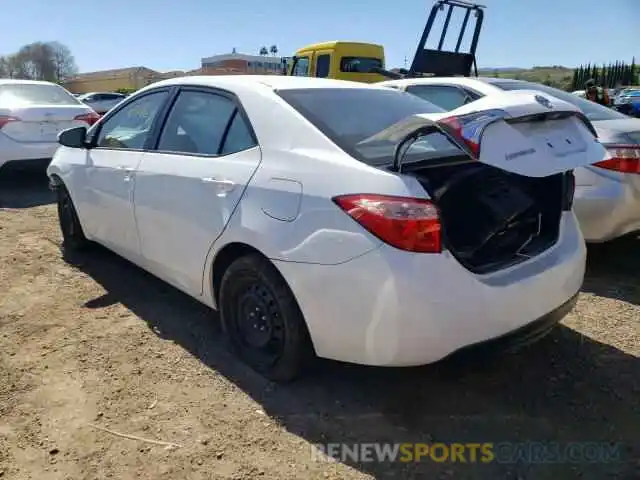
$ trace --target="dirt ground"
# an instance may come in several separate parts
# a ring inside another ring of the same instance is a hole
[[[500,479],[640,478],[640,361],[640,238],[590,250],[588,275],[576,310],[549,337],[523,351],[489,361],[406,369],[377,369],[322,362],[315,375],[287,387],[271,384],[238,363],[223,347],[215,315],[205,307],[107,251],[99,250],[72,267],[61,260],[54,201],[41,175],[2,175],[0,183],[0,477],[14,479],[297,479],[429,478]],[[313,461],[310,445],[323,442],[496,442],[500,441],[623,442],[621,461],[603,464],[546,464],[376,463],[330,463]],[[168,446],[118,436],[112,432],[176,444]]]

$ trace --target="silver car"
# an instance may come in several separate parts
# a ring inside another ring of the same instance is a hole
[[[83,94],[77,97],[79,100],[88,105],[99,114],[104,114],[123,100],[126,96],[126,95],[114,92],[91,92],[89,93]]]
[[[450,110],[488,95],[515,90],[537,90],[579,107],[594,125],[600,141],[607,149],[610,157],[592,166],[579,168],[575,171],[576,185],[574,209],[587,242],[596,243],[608,241],[631,233],[640,232],[640,119],[635,119],[570,93],[532,82],[498,78],[435,77],[394,80],[382,83],[387,86],[412,93],[446,110]]]

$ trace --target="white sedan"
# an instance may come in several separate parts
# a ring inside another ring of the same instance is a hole
[[[72,127],[92,125],[99,117],[91,108],[78,100],[61,86],[49,82],[39,81],[1,79],[0,84],[0,167],[7,165],[20,166],[43,162],[49,162],[58,147],[57,136],[61,131]]]
[[[433,362],[474,344],[529,341],[548,331],[571,309],[584,278],[585,245],[571,210],[573,191],[571,169],[602,157],[603,149],[571,104],[557,103],[553,121],[529,122],[550,110],[532,94],[515,94],[499,103],[483,104],[481,113],[459,111],[452,116],[412,95],[377,86],[324,79],[278,76],[199,76],[162,81],[145,88],[125,100],[90,129],[74,128],[60,134],[60,147],[47,172],[56,191],[65,251],[75,251],[96,241],[220,312],[222,326],[235,352],[252,367],[271,379],[285,381],[297,376],[314,356],[377,366],[407,366]]]

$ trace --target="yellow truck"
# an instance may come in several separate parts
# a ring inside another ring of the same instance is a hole
[[[379,82],[388,79],[383,75],[373,71],[385,69],[384,48],[380,45],[367,43],[343,41],[329,41],[310,45],[297,50],[294,56],[289,59],[286,74],[294,76],[306,76],[337,79],[369,83]]]
[[[417,48],[410,70],[401,69],[399,74],[385,70],[385,58],[383,46],[369,43],[346,41],[335,41],[313,44],[297,50],[294,56],[283,60],[283,73],[292,76],[307,76],[373,83],[393,78],[430,75],[441,76],[470,76],[474,71],[478,75],[475,54],[484,16],[484,6],[464,0],[437,0],[433,6]],[[457,39],[454,50],[445,50],[444,46],[450,23],[454,10],[463,10],[464,16]],[[441,12],[446,14],[438,43],[436,48],[425,48],[437,16]],[[472,37],[467,52],[462,49],[463,40],[472,16],[474,25]]]

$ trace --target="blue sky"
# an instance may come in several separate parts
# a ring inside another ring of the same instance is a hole
[[[201,57],[230,52],[234,46],[239,52],[256,54],[261,45],[276,44],[282,55],[292,55],[295,49],[310,43],[331,40],[356,40],[384,44],[388,68],[403,66],[405,55],[410,62],[433,0],[321,0],[321,11],[312,1],[278,0],[265,1],[249,0],[111,0],[104,2],[86,2],[78,0],[23,0],[11,3],[12,14],[2,15],[0,54],[7,54],[30,42],[41,40],[57,40],[67,45],[74,55],[81,71],[88,71],[142,65],[161,71],[198,68]],[[573,66],[590,61],[600,63],[618,59],[630,61],[634,55],[640,61],[640,0],[485,0],[480,2],[488,7],[477,53],[479,66],[483,67],[555,65]]]

